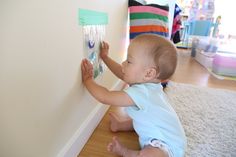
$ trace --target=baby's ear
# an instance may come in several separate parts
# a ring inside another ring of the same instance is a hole
[[[150,69],[149,67],[146,71],[145,78],[146,81],[150,80],[155,79],[159,76],[159,73],[156,68],[152,67]]]

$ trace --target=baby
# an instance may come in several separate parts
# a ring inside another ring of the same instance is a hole
[[[111,124],[111,131],[124,131],[134,129],[138,135],[141,148],[141,150],[132,150],[122,145],[116,137],[107,146],[108,151],[123,157],[183,157],[185,152],[186,144],[186,137],[182,126],[174,110],[168,102],[160,82],[160,80],[164,80],[170,78],[176,69],[177,59],[176,48],[171,42],[161,36],[149,34],[144,34],[138,36],[132,40],[128,48],[128,53],[127,58],[121,65],[117,63],[108,56],[109,45],[105,42],[102,43],[100,56],[104,62],[113,73],[129,85],[129,87],[123,91],[111,91],[97,84],[93,79],[93,66],[88,60],[84,59],[81,64],[82,76],[82,81],[90,93],[99,101],[104,104],[115,106],[125,106],[130,119],[125,121],[120,121],[115,114],[110,114]]]

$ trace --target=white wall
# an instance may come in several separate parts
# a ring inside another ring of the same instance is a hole
[[[98,102],[93,99],[86,91],[81,83],[80,64],[85,55],[83,51],[83,46],[82,27],[78,25],[78,18],[77,14],[78,8],[107,12],[109,16],[109,23],[106,30],[106,39],[110,44],[111,56],[118,61],[122,61],[126,46],[127,0],[112,1],[108,0],[73,0],[69,1],[59,0],[1,0],[0,3],[0,157],[52,157],[57,155],[80,127],[90,114],[97,106]],[[98,79],[100,83],[110,88],[118,81],[110,72],[106,72],[103,77]]]

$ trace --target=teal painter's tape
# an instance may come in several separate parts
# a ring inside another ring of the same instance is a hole
[[[82,25],[104,25],[108,24],[108,15],[107,13],[95,11],[83,9],[79,9],[79,24]]]

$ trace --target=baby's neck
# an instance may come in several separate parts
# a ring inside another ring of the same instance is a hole
[[[158,79],[153,79],[151,80],[146,81],[143,83],[160,83],[162,81]]]
[[[151,80],[147,81],[139,82],[131,84],[128,85],[131,85],[138,84],[151,83],[155,83],[156,84],[161,83],[161,80],[155,79],[156,80]]]

